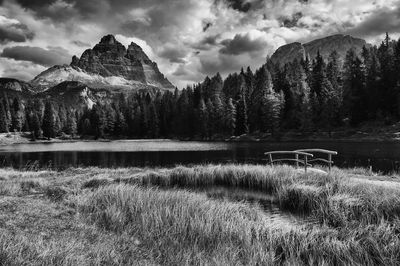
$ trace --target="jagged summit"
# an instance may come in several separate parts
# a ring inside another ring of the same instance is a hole
[[[110,35],[103,36],[101,39],[100,44],[107,44],[111,45],[117,43],[117,41],[114,35],[108,34]]]
[[[131,80],[146,84],[168,89],[175,88],[164,76],[159,70],[157,64],[149,59],[140,46],[132,42],[127,48],[115,39],[114,35],[107,35],[102,38],[100,42],[93,49],[89,49],[84,52],[80,58],[74,57],[71,63],[71,67],[77,67],[89,73],[99,75],[103,77],[111,77],[113,76],[122,77],[127,80]]]
[[[132,42],[127,48],[122,44],[112,35],[106,35],[91,49],[84,51],[81,57],[73,56],[70,66],[55,66],[45,71],[36,77],[31,83],[37,86],[40,86],[45,89],[58,84],[64,81],[79,81],[96,87],[113,86],[134,86],[139,84],[166,89],[173,89],[174,87],[164,76],[159,70],[157,64],[149,59],[140,46]]]

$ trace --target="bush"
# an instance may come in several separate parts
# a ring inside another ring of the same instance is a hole
[[[94,189],[111,184],[112,182],[113,184],[113,180],[111,179],[103,178],[105,179],[96,179],[96,178],[88,181],[83,184],[82,188],[85,189],[91,188]]]
[[[50,200],[55,201],[62,201],[67,194],[68,194],[68,190],[66,188],[58,186],[54,187],[47,187],[45,190],[45,194]]]

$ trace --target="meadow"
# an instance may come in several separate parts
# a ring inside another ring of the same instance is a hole
[[[363,169],[333,169],[329,175],[311,172],[305,173],[288,166],[238,165],[231,164],[151,169],[131,168],[106,169],[100,168],[72,168],[61,171],[0,169],[0,265],[277,265],[400,265],[400,179],[396,176],[380,176]],[[262,206],[238,199],[210,197],[207,193],[217,187],[240,189],[254,195],[268,195],[282,210],[313,218],[318,223],[290,226],[282,226],[271,221]]]

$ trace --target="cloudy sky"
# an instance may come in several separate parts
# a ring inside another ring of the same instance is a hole
[[[331,34],[342,33],[364,38],[371,43],[379,42],[387,30],[395,38],[400,37],[400,0],[200,0],[0,0],[0,76],[29,80],[47,68],[56,64],[69,64],[73,55],[81,55],[84,50],[95,45],[104,34],[115,34],[119,41],[126,45],[133,41],[140,45],[153,61],[157,62],[161,71],[176,85],[180,87],[203,80],[206,75],[213,75],[219,71],[222,75],[239,70],[243,66],[259,67],[268,55],[281,45],[296,41],[304,42]]]

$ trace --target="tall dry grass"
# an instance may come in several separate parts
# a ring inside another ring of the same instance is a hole
[[[195,189],[219,186],[232,187],[265,192],[274,195],[281,207],[293,211],[311,213],[320,219],[321,223],[325,223],[331,226],[341,226],[355,221],[359,223],[379,223],[381,219],[392,220],[397,219],[400,214],[400,182],[396,180],[374,180],[369,177],[360,176],[336,168],[328,175],[317,173],[302,173],[291,167],[287,166],[235,165],[205,165],[188,168],[183,166],[170,169],[163,169],[138,173],[131,176],[119,178],[115,181],[131,184],[136,184],[148,186],[187,188]]]
[[[396,232],[399,225],[393,225],[383,222],[365,227],[342,228],[316,227],[280,228],[270,222],[261,209],[249,207],[242,203],[222,202],[210,199],[203,195],[177,190],[172,192],[126,185],[110,185],[93,192],[82,201],[79,208],[81,215],[88,221],[105,230],[121,234],[127,233],[139,241],[142,246],[147,250],[152,258],[157,258],[157,262],[164,265],[269,265],[281,263],[285,265],[360,265],[395,264],[399,262],[400,240]]]
[[[400,224],[399,217],[400,183],[395,179],[355,174],[346,170],[334,169],[330,175],[300,173],[288,166],[224,165],[204,165],[191,168],[179,167],[168,169],[121,169],[75,168],[62,171],[20,171],[8,169],[0,171],[0,265],[155,265],[160,264],[175,265],[400,265]],[[321,225],[283,227],[271,220],[261,208],[244,202],[224,201],[208,198],[205,193],[198,193],[197,188],[203,191],[216,186],[224,186],[271,194],[282,207],[289,210],[305,212],[320,219]]]

